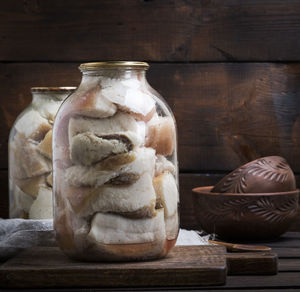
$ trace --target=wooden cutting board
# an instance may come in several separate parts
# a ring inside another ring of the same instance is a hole
[[[227,271],[230,275],[253,274],[275,274],[277,270],[277,254],[269,253],[227,253],[223,246],[208,245],[210,246],[176,246],[166,258],[153,261],[125,263],[95,263],[75,262],[66,257],[57,247],[44,247],[32,248],[24,251],[0,266],[0,287],[13,288],[70,287],[111,287],[190,286],[200,286],[221,285],[225,284]]]
[[[66,257],[58,248],[52,247],[48,247],[33,248],[26,250],[15,257],[9,260],[0,267],[0,287],[13,288],[78,287],[133,287],[142,286],[146,287],[155,286],[197,286],[220,285],[225,284],[226,276],[226,261],[224,248],[217,246],[213,249],[210,247],[196,247],[175,247],[166,258],[154,261],[123,263],[95,263],[75,262]]]

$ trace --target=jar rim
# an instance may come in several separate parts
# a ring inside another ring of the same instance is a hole
[[[99,61],[101,62],[96,62],[82,63],[79,67],[80,70],[94,70],[106,68],[142,68],[147,69],[149,68],[149,64],[147,62],[137,61]]]
[[[62,87],[31,87],[31,91],[32,93],[39,92],[61,92],[72,91],[76,90],[76,87],[69,86],[66,86]]]

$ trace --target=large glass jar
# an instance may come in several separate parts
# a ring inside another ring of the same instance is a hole
[[[54,226],[59,247],[70,257],[90,261],[115,261],[151,259],[165,256],[174,245],[178,234],[178,208],[179,198],[177,172],[177,144],[175,120],[165,101],[149,85],[145,77],[145,72],[149,65],[143,62],[100,62],[83,64],[79,67],[83,74],[80,86],[64,103],[58,112],[54,125],[53,145],[54,211]]]
[[[33,98],[31,103],[17,118],[10,132],[9,143],[9,202],[10,210],[9,214],[10,218],[39,219],[53,218],[52,194],[52,127],[55,115],[58,109],[65,98],[77,88],[73,87],[33,87],[31,90]]]

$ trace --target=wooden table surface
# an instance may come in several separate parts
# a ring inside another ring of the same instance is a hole
[[[260,243],[271,247],[274,252],[278,254],[279,259],[278,274],[269,276],[264,275],[256,276],[258,275],[248,276],[228,276],[226,286],[204,287],[155,287],[147,288],[143,287],[139,288],[110,288],[76,289],[76,287],[69,289],[47,289],[47,291],[204,291],[221,291],[219,290],[230,291],[280,291],[288,289],[290,291],[300,291],[300,233],[288,232],[278,240],[274,242]],[[34,290],[30,289],[21,291],[41,291],[41,289]],[[12,291],[10,290],[5,290],[1,289],[1,291]]]

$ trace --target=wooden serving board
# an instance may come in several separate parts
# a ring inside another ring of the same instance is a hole
[[[154,261],[123,263],[95,263],[75,262],[66,257],[58,248],[52,247],[48,247],[33,248],[26,250],[15,257],[9,260],[0,267],[0,287],[13,288],[78,287],[112,287],[187,286],[197,286],[220,285],[225,284],[226,276],[226,260],[223,247],[209,248],[196,246],[194,247],[175,247],[166,258]]]
[[[222,246],[207,245],[209,246],[176,246],[166,258],[154,261],[123,263],[89,263],[72,261],[63,254],[57,247],[44,247],[32,248],[24,251],[0,266],[0,287],[13,288],[88,287],[117,287],[184,286],[200,286],[221,285],[225,284],[227,271],[230,275],[261,274],[277,274],[277,256],[272,253],[226,253],[226,249]]]

